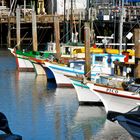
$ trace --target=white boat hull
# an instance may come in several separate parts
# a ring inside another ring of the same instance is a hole
[[[87,103],[91,104],[94,103],[92,104],[97,103],[101,103],[101,102],[100,98],[89,89],[88,86],[87,86],[83,84],[79,81],[78,81],[71,79],[71,81],[76,91],[79,104],[86,104],[84,103],[89,104]]]
[[[34,68],[31,62],[27,59],[16,57],[16,61],[18,70],[21,71],[28,71],[33,72],[34,70]]]
[[[140,98],[139,94],[137,94],[133,95],[133,92],[129,92],[121,90],[120,90],[113,88],[109,88],[105,87],[97,86],[92,83],[87,83],[87,85],[90,89],[93,92],[100,98],[103,103],[105,107],[106,112],[110,111],[114,111],[118,112],[125,113],[132,109],[133,108],[140,102]]]
[[[48,67],[46,71],[47,71],[49,69],[51,71],[52,71],[55,81],[57,85],[57,87],[72,87],[73,89],[73,86],[69,78],[65,76],[63,72],[55,70],[49,67]],[[49,79],[49,77],[47,73],[48,72],[46,72],[47,76],[47,79]]]
[[[45,71],[41,64],[32,62],[33,65],[36,73],[36,75],[46,75]]]

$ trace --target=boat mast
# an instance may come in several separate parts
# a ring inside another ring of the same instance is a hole
[[[120,0],[120,25],[119,29],[120,27],[119,33],[120,39],[119,40],[120,46],[119,51],[121,55],[122,49],[122,45],[123,31],[123,24],[124,10],[124,0]]]
[[[70,31],[71,35],[71,41],[72,43],[72,39],[73,27],[73,0],[71,0],[71,16],[70,23],[71,33]]]

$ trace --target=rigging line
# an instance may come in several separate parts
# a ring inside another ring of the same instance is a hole
[[[113,38],[114,44],[116,42],[115,38],[116,34],[116,24],[117,20],[116,19],[116,14],[118,13],[114,12],[115,13],[114,26],[114,40]],[[117,1],[116,0],[115,5],[117,5]],[[114,15],[113,14],[113,16],[114,16]]]
[[[17,0],[16,0],[13,8],[13,11],[15,11],[15,7],[16,7]]]
[[[93,24],[94,24],[97,31],[100,37],[100,35],[101,35],[98,28],[97,27],[96,23],[94,21]]]
[[[97,65],[93,65],[92,69],[91,69],[84,75],[87,76],[91,71],[92,73],[92,71],[96,66]]]
[[[71,29],[70,28],[69,32],[68,32],[59,39],[61,40],[66,36],[73,30]],[[80,28],[81,30],[84,26],[84,25]],[[69,42],[71,40],[70,38]]]
[[[38,45],[40,45],[42,40],[46,34],[48,32],[46,31],[45,30],[43,34],[42,32],[42,37],[41,37],[39,42]]]
[[[126,36],[135,26],[136,25],[138,24],[136,22],[134,26],[133,24],[133,27],[130,29],[128,31],[123,37],[123,41],[125,37],[126,39]],[[139,24],[140,26],[140,23]]]
[[[10,16],[12,9],[13,5],[15,1],[16,0],[13,0],[11,5],[10,10],[8,16]]]
[[[114,24],[114,37],[113,41],[115,44],[116,39],[115,41],[116,31],[116,20],[117,22],[116,17],[115,15]]]
[[[40,41],[39,40],[38,45],[40,45],[43,37],[45,36],[46,32],[46,30],[44,34],[43,32],[44,32],[43,30],[39,39]],[[30,48],[33,43],[33,41],[30,41],[30,44],[29,46]]]
[[[16,44],[13,48],[17,47],[23,40],[27,34],[28,33],[27,31],[20,41],[20,43]]]

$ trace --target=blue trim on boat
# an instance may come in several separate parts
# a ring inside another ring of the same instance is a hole
[[[74,85],[84,88],[90,89],[89,88],[89,87],[85,85],[81,82],[79,80],[73,79],[72,80]]]
[[[64,67],[67,69],[60,68],[53,66],[48,66],[53,69],[58,70],[65,72],[68,72],[81,75],[84,75],[84,71],[82,72],[80,72],[76,69],[72,70],[70,69],[68,70],[69,67]],[[96,72],[95,74],[91,74],[91,76],[94,76],[92,77],[96,76]]]

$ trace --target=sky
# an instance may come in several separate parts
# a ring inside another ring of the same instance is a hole
[[[86,8],[86,0],[75,0],[76,1],[75,6],[73,5],[73,9],[85,9]],[[59,14],[63,14],[64,11],[64,0],[57,0],[57,3],[58,3],[57,11]],[[71,8],[71,0],[66,0],[66,9],[70,9]],[[74,1],[74,0],[73,0]],[[73,4],[74,4],[74,3]]]
[[[76,1],[76,7],[77,9],[85,9],[86,8],[86,0],[75,0]],[[68,8],[68,7],[70,8],[71,7],[71,0],[66,0],[67,4],[66,4],[66,7]],[[74,1],[74,0],[73,0]]]

